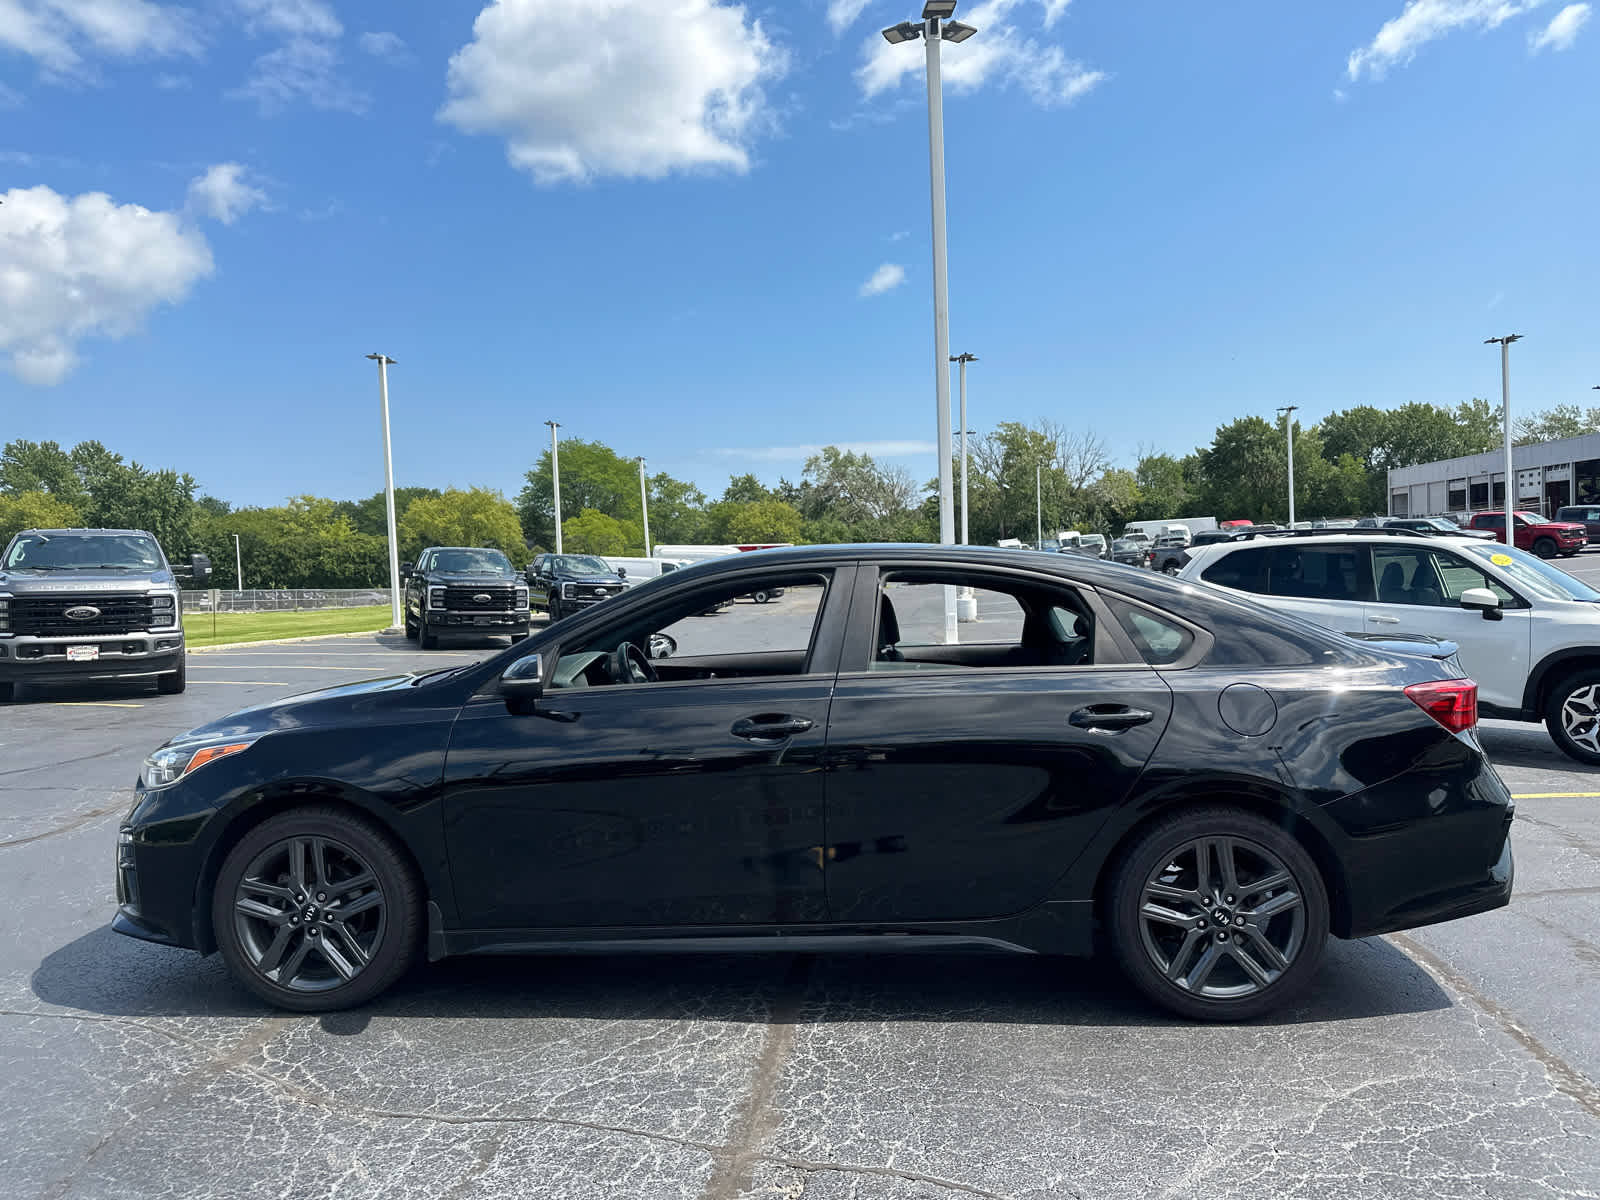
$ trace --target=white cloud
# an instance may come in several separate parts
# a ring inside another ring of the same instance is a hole
[[[1559,51],[1569,49],[1574,43],[1579,32],[1591,15],[1591,5],[1587,3],[1574,3],[1562,8],[1542,31],[1529,35],[1530,53],[1537,53],[1547,48]]]
[[[828,25],[835,34],[841,33],[855,21],[865,9],[869,0],[829,0],[826,15]]]
[[[965,42],[941,46],[942,80],[952,92],[971,92],[992,81],[1021,87],[1037,104],[1046,107],[1069,104],[1109,78],[1105,73],[1068,58],[1059,46],[1044,46],[1021,32],[1012,19],[1022,0],[985,0],[960,18],[978,29],[978,34]],[[864,47],[864,61],[855,74],[859,85],[867,98],[898,87],[909,75],[920,79],[924,68],[924,55],[905,45],[891,45],[874,33]],[[1047,3],[1046,21],[1054,20]]]
[[[870,455],[874,457],[908,457],[937,453],[937,444],[931,441],[884,440],[880,441],[838,442],[828,444],[842,452]],[[828,447],[820,444],[714,449],[712,453],[723,456],[780,461],[801,461],[820,453]]]
[[[402,63],[408,61],[411,57],[405,42],[397,35],[391,32],[365,32],[360,35],[359,44],[362,50],[368,54],[391,63]]]
[[[231,225],[241,216],[252,209],[267,204],[267,195],[263,190],[245,181],[246,170],[241,164],[229,162],[211,166],[204,174],[191,181],[188,191],[188,205],[191,211],[216,219],[226,225]]]
[[[198,56],[202,48],[195,21],[187,9],[143,0],[0,0],[0,47],[32,57],[48,76],[80,77],[89,73],[88,58],[96,55],[115,58]]]
[[[213,273],[211,250],[198,230],[185,226],[178,213],[152,211],[133,204],[118,204],[101,192],[68,197],[40,186],[7,191],[0,206],[0,353],[9,355],[11,371],[25,382],[43,385],[57,384],[77,364],[76,343],[87,335],[119,338],[133,334],[156,306],[181,302],[196,282]]]
[[[911,235],[909,230],[901,230],[891,234],[889,240],[896,242],[903,240]]]
[[[904,281],[906,276],[904,267],[898,264],[886,263],[879,266],[861,286],[858,293],[863,297],[881,295],[901,285]]]
[[[1474,27],[1487,31],[1538,6],[1544,0],[1409,0],[1402,12],[1382,26],[1370,44],[1350,53],[1347,64],[1348,78],[1358,81],[1364,73],[1371,79],[1382,79],[1391,66],[1408,64],[1422,46],[1459,29]]]
[[[292,38],[301,37],[334,39],[341,35],[344,29],[329,5],[317,0],[236,0],[236,5],[244,17],[246,30],[253,34],[281,34]]]
[[[1050,29],[1064,13],[1070,4],[1072,0],[1043,0],[1045,10],[1043,24],[1045,29]]]
[[[297,36],[281,47],[257,58],[252,76],[244,85],[227,93],[233,98],[253,100],[264,115],[274,114],[301,99],[318,109],[363,113],[370,102],[366,95],[346,82],[336,71],[341,59],[336,48],[330,43]]]
[[[451,58],[448,73],[449,100],[438,115],[466,132],[505,135],[510,163],[545,185],[606,175],[658,178],[674,170],[707,169],[748,170],[750,144],[772,121],[763,85],[782,74],[786,61],[757,21],[747,19],[746,9],[714,0],[679,0],[669,15],[649,0],[495,0],[476,17],[473,40]]]

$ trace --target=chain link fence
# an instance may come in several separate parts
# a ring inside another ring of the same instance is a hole
[[[390,604],[390,591],[386,589],[252,589],[230,590],[182,590],[182,608],[185,613],[247,613],[336,609]]]

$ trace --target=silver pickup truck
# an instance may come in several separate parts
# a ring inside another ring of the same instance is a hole
[[[176,694],[186,689],[185,651],[178,580],[155,538],[145,531],[96,529],[31,530],[15,534],[0,557],[0,701],[15,699],[19,682],[65,682],[131,678],[153,679],[161,693]],[[186,572],[197,587],[208,583],[211,565],[203,555],[192,555]]]

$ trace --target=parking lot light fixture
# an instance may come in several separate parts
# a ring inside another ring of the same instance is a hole
[[[898,44],[916,39],[922,35],[922,26],[914,22],[906,21],[882,30],[883,37],[891,44]]]
[[[977,32],[976,28],[959,22],[948,21],[943,25],[941,33],[942,40],[956,44],[963,42]]]
[[[1513,519],[1511,514],[1515,511],[1515,483],[1512,460],[1512,428],[1509,389],[1509,346],[1522,338],[1521,334],[1487,338],[1483,344],[1499,344],[1501,348],[1504,458],[1505,483],[1504,490],[1505,541],[1507,545],[1513,544]]]
[[[559,478],[558,449],[558,438],[557,434],[560,424],[552,419],[544,422],[550,429],[553,503],[553,511],[555,530],[555,552],[559,554],[563,552]]]
[[[1278,408],[1277,413],[1285,419],[1287,443],[1288,516],[1288,527],[1292,530],[1295,524],[1295,497],[1292,426],[1292,414],[1299,407],[1290,405]]]
[[[922,13],[923,20],[946,20],[953,16],[957,4],[956,0],[926,0]]]
[[[384,450],[386,514],[390,575],[391,609],[391,625],[387,632],[396,632],[402,628],[398,545],[392,462],[391,438],[387,384],[387,366],[396,364],[396,360],[375,352],[365,357],[377,362],[379,370]]]
[[[651,554],[651,547],[648,517],[648,504],[646,478],[646,460],[644,456],[637,456],[637,462],[639,467],[642,517],[644,540],[645,557],[649,558]]]

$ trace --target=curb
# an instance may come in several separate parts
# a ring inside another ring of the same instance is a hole
[[[198,647],[187,647],[187,653],[197,654],[248,647],[306,643],[336,639],[369,638],[384,634],[386,630],[375,630],[273,639],[267,639],[230,643],[221,643]]]

